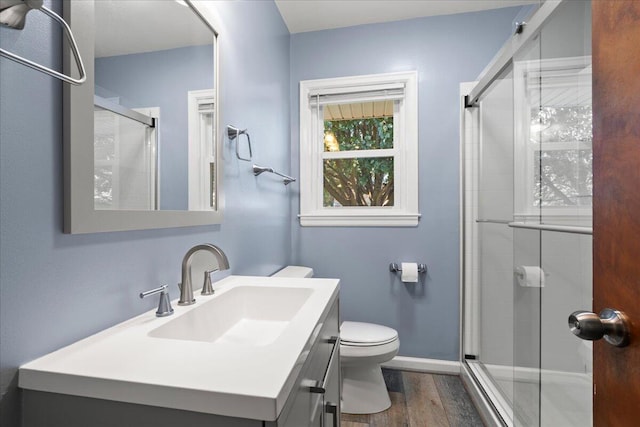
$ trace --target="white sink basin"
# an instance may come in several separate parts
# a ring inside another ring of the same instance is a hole
[[[314,291],[308,288],[300,288],[253,286],[238,286],[204,303],[205,298],[201,297],[198,302],[202,304],[182,316],[171,320],[165,324],[149,332],[149,337],[180,340],[199,341],[214,343],[260,346],[271,344],[278,338]]]
[[[26,364],[20,366],[19,387],[26,389],[228,416],[273,421],[277,419],[295,383],[306,345],[317,330],[318,322],[326,308],[338,297],[339,281],[335,279],[230,276],[214,284],[215,294],[207,297],[196,294],[196,303],[188,306],[177,305],[177,298],[172,301],[175,312],[172,316],[156,317],[154,309]]]

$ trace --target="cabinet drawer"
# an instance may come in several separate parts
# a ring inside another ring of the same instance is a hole
[[[331,358],[334,352],[339,352],[339,334],[338,311],[337,303],[331,309],[327,317],[323,323],[320,332],[316,341],[313,345],[309,357],[310,361],[304,376],[306,380],[314,381],[318,383],[322,382],[325,376]],[[337,353],[334,358],[339,355]]]
[[[307,357],[300,374],[296,380],[296,384],[277,422],[277,427],[288,426],[286,427],[322,426],[324,394],[318,392],[320,387],[328,380],[331,373],[329,369],[339,369],[339,323],[338,302],[336,299],[325,319],[317,325],[318,332],[315,340],[308,345]]]

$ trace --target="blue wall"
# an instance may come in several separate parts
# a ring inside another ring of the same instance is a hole
[[[234,274],[267,275],[288,263],[290,240],[289,188],[267,176],[253,177],[250,164],[236,160],[232,147],[225,138],[224,165],[225,219],[222,225],[214,226],[86,235],[66,235],[62,233],[63,212],[62,153],[62,83],[2,57],[0,65],[0,390],[3,396],[0,402],[0,426],[18,426],[19,396],[16,390],[17,369],[19,365],[154,307],[155,301],[138,299],[137,292],[165,283],[179,282],[181,259],[188,248],[203,241],[217,244],[227,252]],[[287,172],[289,165],[289,34],[273,2],[217,2],[215,6],[220,17],[221,124],[233,124],[251,130],[255,161]],[[61,34],[45,15],[35,12],[29,15],[25,31],[0,28],[1,47],[58,68],[61,63]],[[61,2],[57,0],[44,3],[60,13]],[[267,247],[254,243],[266,241]]]
[[[137,292],[163,283],[179,282],[181,256],[194,244],[212,241],[227,252],[234,274],[266,275],[291,262],[313,266],[319,276],[342,278],[342,314],[345,319],[372,321],[394,326],[400,331],[402,355],[456,360],[458,347],[458,82],[473,80],[510,34],[510,23],[520,8],[422,19],[289,36],[273,2],[215,2],[220,24],[221,123],[250,129],[256,163],[298,175],[298,81],[304,79],[416,69],[420,78],[420,208],[423,216],[418,228],[301,228],[297,225],[298,199],[296,183],[287,187],[272,175],[252,176],[250,163],[237,161],[233,145],[224,139],[224,169],[225,217],[223,225],[213,226],[86,235],[62,234],[62,83],[4,58],[0,60],[0,310],[0,425],[18,425],[19,394],[16,390],[17,366],[150,309],[156,302],[138,299]],[[52,66],[60,68],[60,31],[42,14],[32,13],[23,32],[0,28],[1,47]],[[402,285],[387,270],[388,262],[425,261],[431,268],[424,288]],[[59,12],[62,2],[48,0],[44,3]]]
[[[459,83],[474,80],[510,35],[512,21],[522,9],[518,7],[483,12],[433,17],[291,35],[292,174],[297,174],[299,159],[299,80],[411,70],[418,70],[419,77],[419,205],[422,216],[418,228],[364,228],[300,227],[298,221],[293,221],[292,244],[293,262],[313,267],[319,277],[337,277],[341,279],[341,314],[343,319],[380,323],[397,329],[400,337],[400,355],[458,361],[459,343],[459,163]],[[425,262],[428,266],[427,278],[418,285],[401,283],[388,269],[389,262]],[[292,213],[299,214],[299,202],[296,196],[292,202]]]
[[[160,107],[160,160],[160,209],[184,210],[188,208],[188,91],[210,89],[214,87],[213,64],[213,45],[178,48],[152,52],[97,58],[95,62],[95,81],[97,86],[110,92],[110,96],[121,96],[120,103],[129,108]]]

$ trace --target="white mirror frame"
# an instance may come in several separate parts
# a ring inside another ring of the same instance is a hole
[[[216,155],[217,161],[216,174],[218,207],[218,211],[159,210],[155,211],[119,210],[94,210],[94,144],[94,33],[94,0],[64,0],[64,17],[79,41],[78,46],[86,68],[87,76],[86,82],[82,86],[63,85],[63,148],[64,170],[64,232],[72,234],[195,226],[222,223],[224,200],[222,189],[222,133],[219,126],[221,106],[219,92],[219,39],[217,18],[204,0],[185,0],[213,31],[214,57],[214,85],[216,104]],[[69,54],[68,49],[63,49],[63,64],[65,73],[76,73],[73,56]]]

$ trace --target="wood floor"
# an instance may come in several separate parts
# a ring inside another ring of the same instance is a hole
[[[387,410],[376,414],[365,415],[341,414],[341,427],[481,427],[483,424],[464,387],[459,377],[451,375],[441,375],[383,369],[383,373],[393,406]]]

